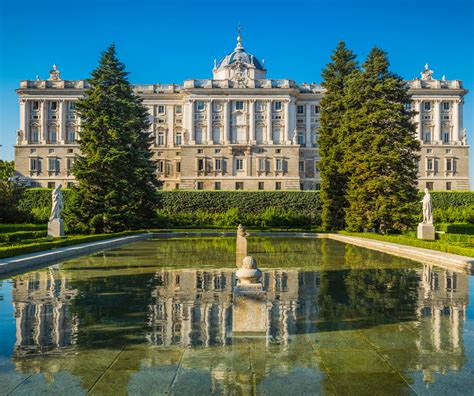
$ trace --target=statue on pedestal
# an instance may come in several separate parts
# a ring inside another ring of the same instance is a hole
[[[435,228],[433,224],[433,208],[432,199],[428,189],[426,188],[424,189],[425,194],[422,201],[420,201],[422,204],[423,222],[418,224],[417,235],[418,239],[432,240],[436,240]]]
[[[61,190],[62,185],[60,184],[52,191],[52,207],[50,216],[48,224],[48,236],[57,237],[64,236],[64,226],[63,221],[60,216],[61,212],[64,208],[63,197]]]
[[[423,205],[423,223],[428,223],[432,224],[433,222],[433,211],[431,195],[430,194],[428,188],[424,188],[425,195],[422,201],[420,201]]]

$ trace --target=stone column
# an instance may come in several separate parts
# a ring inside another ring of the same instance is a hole
[[[68,103],[64,100],[59,100],[59,121],[58,136],[57,140],[60,144],[64,144],[66,140],[66,115],[67,109],[65,109],[66,104]]]
[[[28,131],[27,124],[28,126],[27,119],[27,106],[29,106],[29,102],[24,99],[20,99],[19,101],[20,107],[20,128],[23,132],[23,137],[21,142],[19,142],[20,144],[25,142],[25,141],[29,140],[28,135]]]
[[[267,134],[267,138],[265,139],[267,144],[273,144],[272,133],[272,100],[268,100],[266,103],[267,107],[266,112],[267,124],[267,128],[266,130]]]
[[[286,144],[291,144],[291,140],[290,121],[290,101],[288,100],[284,102],[284,118],[285,116],[284,125],[284,136],[281,140],[282,142],[286,142]]]
[[[305,137],[306,143],[306,147],[310,147],[312,146],[311,141],[311,104],[306,104],[305,108],[306,114],[306,128],[305,133],[306,131]]]
[[[452,114],[452,122],[453,130],[452,137],[453,141],[458,142],[460,139],[460,126],[459,111],[459,107],[461,100],[457,99],[452,102],[452,109],[453,107]]]
[[[414,101],[415,105],[415,111],[418,113],[415,115],[415,119],[416,129],[417,135],[420,140],[423,141],[422,131],[421,116],[421,102],[420,100],[416,100]]]
[[[433,111],[433,120],[434,128],[433,135],[433,140],[442,142],[441,129],[441,122],[440,111],[441,101],[439,100],[434,100],[433,103],[434,106]]]
[[[167,138],[165,143],[166,147],[174,147],[175,143],[174,130],[174,105],[168,105],[170,106],[166,106],[166,110],[167,118],[168,125]]]
[[[40,102],[41,123],[40,134],[39,142],[43,144],[47,143],[47,136],[48,132],[47,125],[48,125],[47,118],[48,111],[47,106],[48,108],[48,102],[44,100]]]
[[[206,114],[207,120],[207,129],[206,127],[207,133],[206,131],[207,138],[204,139],[204,142],[208,144],[213,144],[212,127],[212,109],[213,101],[211,98],[207,103],[207,110]]]
[[[288,104],[289,108],[288,113],[288,127],[289,127],[287,139],[287,144],[292,144],[293,142],[296,126],[296,102],[294,98],[291,98]]]
[[[249,140],[249,144],[253,145],[256,144],[255,127],[255,99],[251,99],[249,102],[249,129],[250,133]]]
[[[223,110],[224,136],[224,143],[229,145],[230,141],[230,137],[229,118],[229,107],[230,101],[225,99],[224,104]]]

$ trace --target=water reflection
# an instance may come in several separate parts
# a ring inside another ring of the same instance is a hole
[[[349,248],[344,253],[345,266],[331,269],[328,262],[320,269],[266,268],[262,280],[266,293],[267,330],[264,336],[255,338],[235,337],[232,333],[233,309],[233,287],[236,281],[233,260],[229,260],[229,268],[173,269],[148,268],[141,272],[135,268],[114,267],[109,256],[93,258],[74,270],[55,267],[14,277],[12,293],[17,338],[11,356],[18,372],[44,374],[49,387],[66,373],[76,379],[78,393],[108,385],[118,392],[140,393],[146,384],[164,392],[172,386],[175,393],[185,393],[187,384],[208,386],[209,392],[247,394],[254,392],[281,393],[287,385],[297,383],[301,392],[327,391],[344,393],[344,386],[358,384],[368,389],[387,382],[401,390],[417,389],[418,373],[423,384],[434,383],[439,373],[473,371],[468,364],[474,357],[465,353],[464,326],[468,302],[468,275],[421,265],[399,267],[388,265],[384,269],[364,268],[355,256],[367,257],[367,251]],[[108,259],[112,267],[103,272]]]

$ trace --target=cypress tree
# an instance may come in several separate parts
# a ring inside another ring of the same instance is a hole
[[[419,143],[415,135],[416,128],[412,120],[414,113],[406,106],[411,101],[406,84],[400,77],[389,71],[389,63],[386,52],[374,47],[364,63],[362,71],[351,76],[345,89],[347,109],[343,118],[342,127],[347,133],[344,142],[344,155],[343,168],[348,176],[346,220],[347,228],[352,231],[359,231],[365,228],[384,230],[406,230],[413,222],[417,199],[417,190],[416,186]]]
[[[355,55],[346,46],[342,40],[336,48],[331,57],[331,62],[327,64],[322,73],[323,80],[322,85],[326,90],[325,94],[321,102],[321,125],[318,143],[321,160],[319,165],[321,180],[322,220],[322,227],[327,230],[336,230],[344,228],[345,209],[348,205],[345,197],[347,181],[347,177],[341,169],[341,164],[344,154],[342,146],[343,138],[340,122],[346,108],[346,103],[344,97],[344,90],[348,77],[358,69]]]
[[[148,114],[140,99],[133,91],[124,64],[118,60],[113,43],[102,55],[98,66],[92,73],[88,81],[90,85],[85,91],[85,95],[77,104],[76,108],[81,120],[79,137],[80,155],[76,157],[73,170],[78,185],[74,187],[68,210],[64,214],[69,229],[78,231],[98,233],[138,228],[148,225],[154,216],[158,182],[155,175],[156,166],[152,159],[152,153],[150,149],[152,138],[148,132],[149,124]]]

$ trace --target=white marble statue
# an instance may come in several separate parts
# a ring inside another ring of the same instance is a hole
[[[53,190],[52,195],[52,207],[51,214],[49,220],[50,221],[54,220],[55,219],[60,219],[60,214],[64,207],[63,200],[63,195],[60,189],[61,189],[62,185],[60,184]]]
[[[430,194],[428,188],[424,189],[425,194],[422,201],[420,201],[423,205],[423,223],[427,223],[432,224],[433,222],[433,212],[432,199]]]

